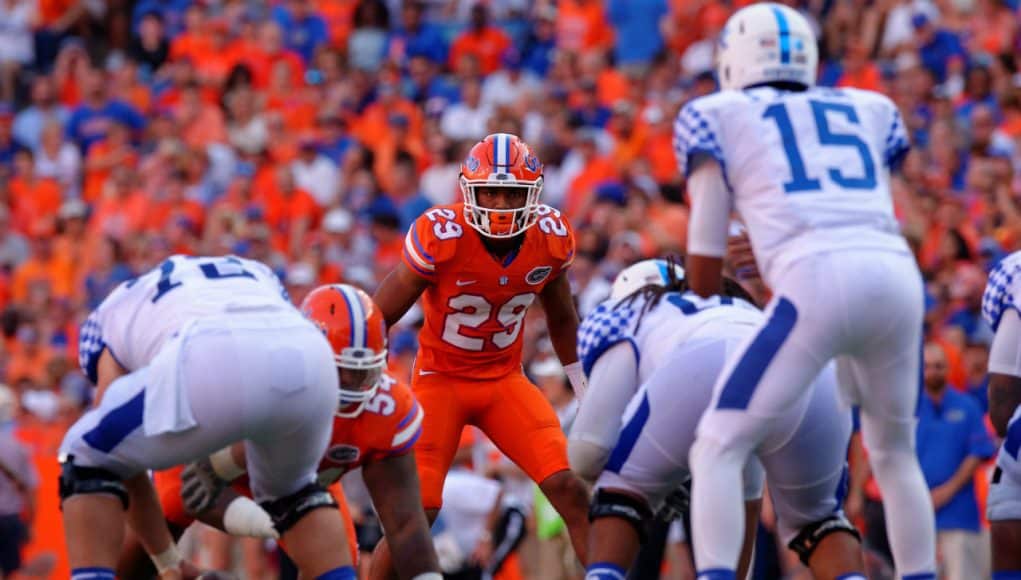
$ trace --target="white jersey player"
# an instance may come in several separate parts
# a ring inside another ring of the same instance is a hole
[[[152,271],[117,287],[86,321],[81,331],[80,361],[85,372],[104,392],[98,405],[72,426],[61,445],[62,475],[60,485],[72,578],[111,579],[122,541],[124,509],[130,509],[130,522],[161,572],[182,565],[146,472],[196,460],[244,439],[253,492],[289,545],[303,547],[293,554],[307,577],[354,578],[347,551],[331,549],[345,544],[343,523],[337,511],[317,509],[335,504],[329,493],[315,483],[316,469],[328,442],[340,390],[332,350],[322,333],[288,301],[276,276],[263,264],[234,257],[197,257],[173,256]]]
[[[999,262],[990,274],[982,303],[983,315],[995,333],[989,357],[989,413],[991,421],[999,436],[1004,438],[990,485],[987,508],[992,538],[992,567],[994,580],[1021,580],[1021,313],[1021,252],[1016,252]]]
[[[842,394],[861,409],[863,435],[872,468],[885,500],[890,542],[899,574],[914,579],[932,578],[935,568],[934,513],[914,449],[923,313],[923,289],[918,267],[894,220],[888,173],[901,161],[909,147],[904,125],[893,103],[879,94],[851,89],[814,88],[817,71],[817,41],[807,21],[797,11],[775,3],[754,4],[733,14],[720,34],[717,72],[722,91],[692,101],[682,109],[675,126],[675,149],[692,201],[686,267],[690,288],[703,297],[718,293],[731,211],[736,211],[746,225],[759,269],[774,294],[759,332],[738,350],[721,376],[719,394],[702,419],[692,454],[694,543],[697,567],[705,579],[733,579],[741,526],[739,473],[747,458],[786,411],[811,395],[811,382],[829,361],[836,359]]]
[[[713,397],[713,388],[729,354],[762,324],[763,313],[740,296],[744,293],[733,283],[724,295],[704,299],[684,290],[683,270],[662,260],[645,260],[625,269],[613,283],[611,297],[585,318],[579,330],[578,353],[588,377],[588,389],[568,441],[572,469],[595,484],[596,492],[591,510],[589,580],[621,577],[636,555],[647,519],[664,505],[664,499],[689,477],[689,454],[699,419]],[[859,572],[863,569],[856,529],[843,517],[841,501],[846,485],[845,455],[851,431],[850,410],[838,403],[835,373],[828,366],[813,383],[813,394],[788,410],[772,427],[741,475],[748,522],[742,569],[747,566],[759,510],[765,469],[782,539],[790,544],[821,579],[830,577],[826,571]]]

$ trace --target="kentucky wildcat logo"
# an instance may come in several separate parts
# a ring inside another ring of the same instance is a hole
[[[549,276],[552,271],[552,267],[548,266],[540,266],[532,269],[526,276],[526,282],[531,285],[537,285],[544,281]]]

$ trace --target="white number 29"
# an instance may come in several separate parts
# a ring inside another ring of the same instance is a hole
[[[463,231],[462,226],[454,221],[456,217],[456,213],[452,210],[447,208],[432,208],[425,213],[427,217],[433,224],[433,230],[434,234],[438,239],[444,240],[462,237]]]
[[[446,315],[442,337],[444,341],[464,350],[478,352],[484,349],[486,340],[482,338],[467,336],[460,332],[460,328],[478,328],[490,319],[493,307],[483,296],[468,294],[452,297],[448,302],[448,306],[456,311]],[[493,333],[489,339],[497,349],[504,349],[513,344],[520,333],[524,316],[535,297],[535,293],[522,293],[514,296],[500,307],[495,319],[505,330]]]
[[[540,217],[538,224],[541,230],[548,235],[554,235],[560,237],[566,237],[568,233],[567,227],[561,217],[561,213],[557,210],[551,207],[543,205],[539,207],[536,211]]]

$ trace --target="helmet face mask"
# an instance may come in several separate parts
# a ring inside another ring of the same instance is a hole
[[[490,135],[472,147],[466,160],[462,163],[459,184],[463,196],[465,221],[474,229],[487,238],[501,239],[512,238],[522,233],[538,222],[539,199],[543,188],[542,165],[524,142],[514,135],[498,133]],[[506,204],[492,204],[491,199],[502,196]],[[498,190],[513,188],[514,193]],[[490,205],[505,205],[508,207],[490,207]]]
[[[532,226],[538,221],[538,202],[542,187],[542,177],[530,184],[523,184],[516,182],[469,181],[462,175],[460,184],[464,198],[465,215],[467,223],[485,236],[498,239],[515,237]],[[517,207],[499,208],[488,207],[479,200],[487,195],[500,195],[492,190],[498,189],[514,190],[505,193],[506,199],[513,200],[520,198],[521,202]]]
[[[754,85],[772,82],[786,82],[799,84],[809,87],[814,86],[817,73],[818,59],[818,49],[815,34],[808,22],[800,13],[786,6],[773,3],[760,3],[743,8],[730,17],[719,36],[716,68],[721,90],[740,90]]]
[[[381,365],[374,368],[348,368],[338,363],[338,370],[340,389],[340,401],[336,415],[342,418],[352,418],[358,416],[371,399],[378,393],[383,369]]]

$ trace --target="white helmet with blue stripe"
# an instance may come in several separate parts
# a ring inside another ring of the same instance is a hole
[[[775,3],[760,3],[741,9],[729,18],[718,38],[717,70],[720,87],[725,90],[739,90],[754,85],[771,82],[791,82],[813,87],[817,76],[818,50],[816,37],[808,21],[798,12],[786,6]]]
[[[667,286],[671,283],[670,268],[672,267],[675,280],[683,280],[685,276],[685,271],[680,265],[671,263],[664,259],[648,259],[636,263],[626,268],[617,275],[611,287],[610,296],[611,300],[619,300],[646,286]]]

